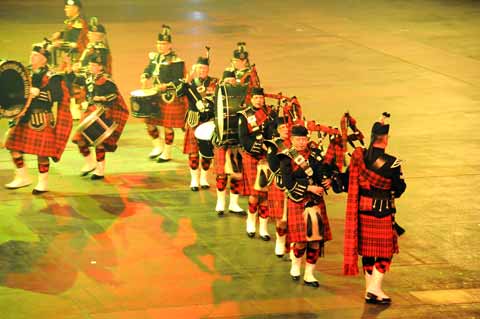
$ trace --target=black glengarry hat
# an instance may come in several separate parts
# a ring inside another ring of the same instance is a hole
[[[89,25],[88,27],[89,31],[93,32],[106,33],[106,31],[105,27],[101,24],[98,23],[98,18],[96,17],[92,17],[90,20]]]
[[[264,89],[260,87],[253,87],[251,91],[251,95],[253,96],[256,95],[260,95],[264,96]]]
[[[80,8],[82,7],[82,4],[80,0],[65,0],[65,5],[74,5]]]
[[[158,34],[158,40],[156,41],[161,41],[172,42],[171,31],[171,30],[170,26],[166,25],[162,25],[162,32]]]
[[[246,43],[244,42],[238,42],[237,45],[237,49],[233,51],[233,57],[237,59],[244,60],[248,58],[248,52],[246,49]]]
[[[307,128],[302,125],[297,124],[292,127],[291,134],[293,136],[308,136],[308,132]]]

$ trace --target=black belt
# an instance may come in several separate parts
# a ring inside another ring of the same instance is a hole
[[[359,191],[359,195],[361,196],[370,197],[374,199],[384,200],[387,199],[391,199],[391,197],[390,190],[383,190],[374,188],[369,190],[360,188]]]

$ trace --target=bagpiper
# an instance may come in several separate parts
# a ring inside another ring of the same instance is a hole
[[[236,82],[241,85],[246,85],[248,88],[245,97],[245,104],[249,106],[252,93],[252,89],[255,88],[261,87],[260,81],[255,65],[250,64],[249,53],[246,48],[246,42],[237,42],[237,48],[233,52],[233,56],[231,59],[231,66],[225,70],[234,72]]]
[[[261,239],[266,241],[270,240],[270,236],[268,232],[268,217],[267,190],[265,187],[261,187],[257,181],[263,169],[268,169],[266,158],[267,149],[263,141],[272,139],[274,133],[275,125],[274,117],[271,111],[265,104],[265,100],[263,88],[253,88],[252,93],[251,104],[245,109],[239,112],[239,139],[244,151],[242,154],[246,190],[244,194],[249,195],[248,204],[249,205],[246,223],[246,232],[249,238],[254,238],[256,230],[257,213],[259,218],[259,232]]]
[[[280,170],[280,156],[284,150],[291,147],[290,134],[291,127],[288,120],[284,117],[279,117],[276,119],[277,125],[277,134],[272,140],[265,143],[267,146],[267,160],[269,168],[274,176],[271,183],[268,187],[267,197],[268,205],[269,217],[275,220],[276,230],[275,255],[280,258],[283,257],[286,251],[287,217],[287,210],[286,206],[287,198],[285,194],[285,189]],[[266,182],[268,182],[268,176],[266,176]]]
[[[304,278],[305,285],[313,287],[319,287],[319,281],[314,277],[314,272],[318,258],[323,255],[325,242],[332,239],[324,198],[325,191],[330,187],[330,177],[332,169],[327,165],[323,163],[323,158],[319,149],[309,144],[308,131],[303,125],[293,125],[291,133],[291,139],[292,147],[283,151],[280,167],[282,179],[288,195],[287,210],[287,232],[288,242],[293,244],[293,250],[290,273],[292,279],[296,281],[300,280],[302,259],[306,252],[306,260]]]
[[[384,112],[380,120],[374,123],[371,132],[371,142],[367,150],[359,146],[353,151],[348,171],[348,194],[345,223],[344,254],[343,271],[345,275],[358,275],[358,255],[362,256],[363,271],[365,278],[365,303],[384,304],[391,304],[391,298],[386,295],[382,289],[382,284],[385,273],[389,270],[393,254],[398,253],[398,234],[396,230],[394,216],[396,212],[395,199],[401,196],[406,188],[401,167],[401,160],[385,152],[388,142],[388,135],[390,126],[386,122],[391,114]]]

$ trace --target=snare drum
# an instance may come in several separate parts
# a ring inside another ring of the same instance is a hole
[[[90,146],[96,146],[100,144],[106,140],[115,130],[117,128],[118,124],[110,119],[106,119],[105,110],[102,108],[98,108],[87,116],[79,125],[76,130],[79,133],[86,139]]]
[[[159,100],[158,91],[155,89],[139,89],[131,92],[131,96],[130,100],[132,115],[138,118],[147,118],[153,116],[158,116],[159,110],[159,105],[158,107]]]
[[[213,158],[214,156],[212,140],[213,135],[215,130],[215,125],[213,120],[200,124],[195,130],[194,136],[197,140],[199,148],[199,153],[205,158]]]

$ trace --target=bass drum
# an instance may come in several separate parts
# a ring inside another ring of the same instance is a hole
[[[200,124],[195,130],[194,135],[197,140],[199,148],[199,152],[203,158],[214,158],[214,147],[212,143],[212,140],[215,129],[215,125],[213,120]]]
[[[31,84],[31,79],[28,71],[20,62],[0,59],[0,118],[7,118],[11,119],[22,115],[26,111],[30,104],[31,100],[30,94]]]

